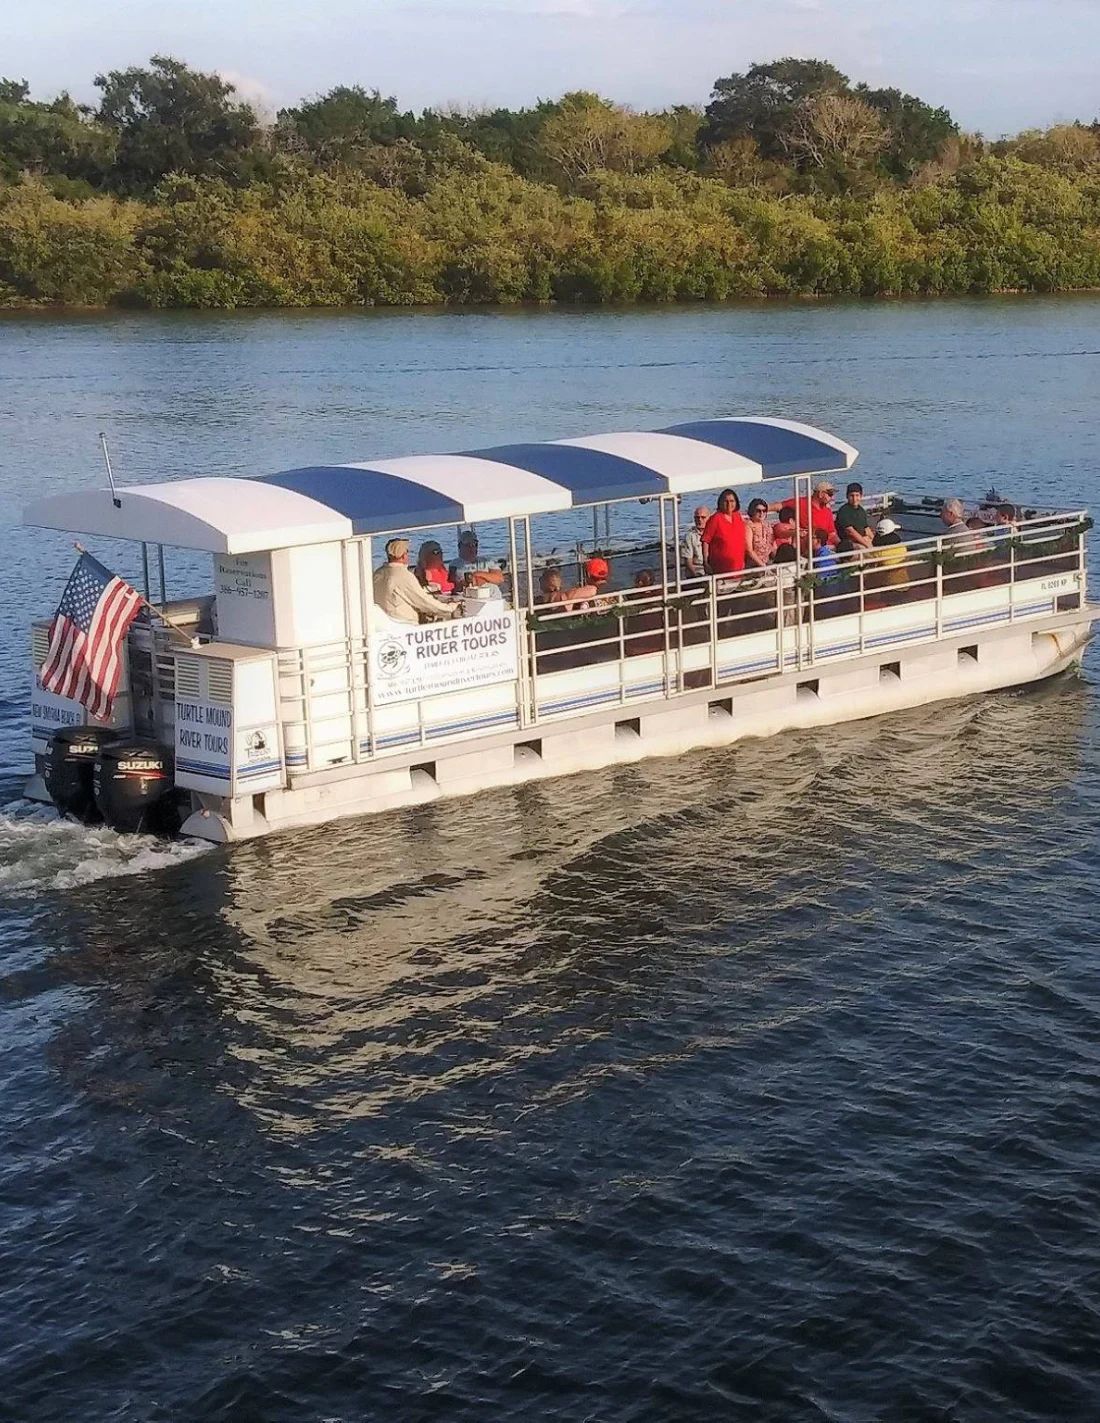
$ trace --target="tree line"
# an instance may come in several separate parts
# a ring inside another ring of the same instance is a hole
[[[782,59],[716,80],[709,105],[641,113],[584,91],[516,110],[403,112],[395,99],[359,86],[342,86],[263,121],[224,79],[159,55],[146,65],[97,75],[98,106],[33,99],[24,81],[0,79],[0,303],[208,307],[384,304],[667,301],[779,295],[871,295],[1100,288],[1100,122],[1065,124],[991,142],[961,131],[949,112],[898,90],[857,84],[825,61]]]

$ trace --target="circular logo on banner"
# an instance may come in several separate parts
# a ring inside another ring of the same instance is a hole
[[[381,642],[378,652],[378,668],[384,677],[395,677],[402,671],[407,660],[407,649],[403,643],[393,638],[387,638]]]

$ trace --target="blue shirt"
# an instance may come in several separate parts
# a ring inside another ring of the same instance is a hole
[[[835,549],[828,545],[824,545],[816,549],[813,560],[814,571],[826,580],[838,576],[839,572],[838,558]]]

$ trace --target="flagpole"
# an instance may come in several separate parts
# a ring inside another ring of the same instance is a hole
[[[156,607],[136,589],[134,589],[142,605],[157,617],[171,635],[180,639],[188,648],[192,648],[192,641],[190,637],[168,621],[162,610]],[[87,553],[86,547],[78,541],[74,541],[73,546],[81,555]]]
[[[112,496],[113,507],[120,509],[122,506],[116,490],[106,437],[104,431],[99,434]]]

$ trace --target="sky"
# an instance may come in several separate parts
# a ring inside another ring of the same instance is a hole
[[[950,111],[962,126],[990,136],[1100,115],[1100,0],[169,0],[0,0],[0,75],[29,80],[35,98],[50,98],[65,88],[79,101],[95,101],[94,74],[145,62],[153,53],[166,53],[233,80],[243,95],[270,112],[344,83],[396,95],[403,109],[445,104],[516,107],[583,87],[640,109],[707,102],[714,79],[784,55],[831,60],[853,80],[902,88]]]

